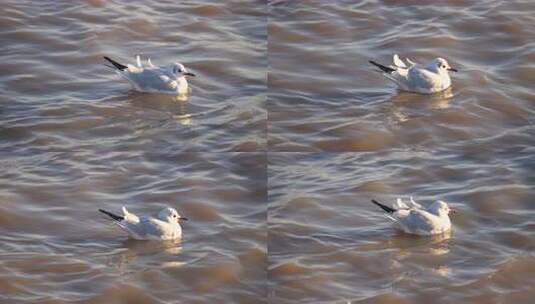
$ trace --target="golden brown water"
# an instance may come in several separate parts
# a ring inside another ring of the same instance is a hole
[[[480,145],[502,149],[515,142],[526,144],[526,135],[533,123],[534,92],[531,80],[534,68],[534,44],[535,18],[533,14],[535,5],[532,1],[471,1],[467,3],[441,1],[442,4],[420,4],[413,0],[409,6],[396,1],[365,1],[355,5],[348,1],[287,1],[270,5],[269,42],[269,151],[325,151],[334,152],[432,149],[446,147],[459,151],[476,148]],[[453,75],[453,86],[451,92],[430,96],[400,92],[367,62],[371,59],[386,63],[391,63],[393,53],[424,62],[441,55],[462,72]]]
[[[266,7],[253,2],[245,3],[198,1],[191,3],[151,1],[4,1],[0,8],[1,73],[0,106],[0,303],[266,303],[266,217],[265,122],[267,117],[264,105],[266,94]],[[151,57],[154,65],[180,61],[198,76],[190,81],[192,92],[187,101],[177,101],[171,96],[135,93],[103,64],[103,55],[131,63],[137,53]],[[119,212],[122,205],[139,214],[154,214],[167,204],[191,219],[183,226],[184,238],[179,244],[132,241],[96,209],[101,208]]]
[[[254,3],[247,5],[220,4],[198,1],[194,4],[164,3],[157,1],[141,1],[130,4],[123,4],[105,1],[74,2],[70,1],[40,1],[38,6],[32,1],[13,1],[3,4],[0,13],[2,25],[2,61],[0,65],[2,76],[2,136],[9,139],[8,145],[11,149],[45,151],[98,150],[102,152],[142,150],[147,151],[201,151],[210,152],[233,151],[265,151],[265,122],[267,116],[263,105],[266,94],[266,8]],[[163,65],[179,60],[198,76],[189,80],[192,92],[187,102],[177,102],[172,96],[136,93],[112,71],[105,66],[102,56],[106,55],[124,62],[134,62],[136,53],[151,57],[153,63]]]
[[[489,303],[530,303],[535,295],[534,139],[535,7],[533,1],[402,1],[129,1],[3,1],[0,12],[0,303]],[[135,93],[103,64],[102,55],[132,63],[136,54],[148,55],[156,65],[180,61],[199,77],[190,79],[191,93],[187,101],[164,95]],[[424,62],[440,55],[461,71],[453,76],[453,87],[440,95],[420,95],[400,92],[367,63],[371,59],[388,64],[393,53]],[[411,195],[424,205],[441,198],[460,211],[452,217],[453,232],[437,237],[412,237],[396,231],[369,199],[392,202],[395,197]],[[136,213],[151,214],[168,204],[190,219],[183,227],[184,237],[180,242],[147,242],[130,240],[96,209],[100,208],[118,212],[123,204]]]
[[[65,303],[81,301],[85,303],[172,303],[188,303],[225,302],[252,303],[265,297],[266,237],[266,192],[265,155],[261,153],[230,153],[223,155],[216,153],[186,153],[166,154],[129,151],[98,155],[86,152],[48,153],[31,156],[13,156],[3,162],[0,223],[2,231],[0,238],[0,301],[4,303]],[[155,213],[166,205],[175,207],[190,220],[183,225],[183,238],[181,242],[130,241],[117,227],[97,212],[97,207],[119,212],[121,205],[127,205],[131,211],[141,214]]]
[[[533,302],[535,277],[535,213],[533,208],[535,156],[535,92],[533,85],[535,70],[535,1],[275,1],[270,6],[268,57],[270,69],[268,84],[269,213],[268,259],[269,295],[271,303],[525,303]],[[452,217],[453,230],[450,235],[433,238],[417,238],[398,233],[369,200],[373,198],[392,203],[396,196],[410,196],[426,204],[442,198],[461,211]],[[453,87],[447,93],[430,96],[399,92],[367,62],[371,59],[389,64],[393,53],[424,62],[440,55],[461,71],[452,75]]]

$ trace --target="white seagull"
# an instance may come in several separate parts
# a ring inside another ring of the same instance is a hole
[[[409,234],[424,235],[431,235],[440,234],[449,231],[451,228],[451,222],[448,214],[455,211],[449,208],[446,202],[439,200],[432,204],[427,208],[423,208],[420,204],[416,203],[411,197],[409,203],[404,203],[399,197],[393,207],[389,207],[374,200],[371,201],[380,207],[387,213],[387,217],[399,226],[400,229]]]
[[[425,94],[430,94],[440,92],[450,87],[452,83],[448,72],[457,72],[457,69],[452,68],[444,58],[437,58],[427,64],[423,65],[415,63],[406,57],[407,64],[401,60],[396,53],[393,57],[393,65],[387,66],[383,65],[371,60],[369,62],[378,67],[386,78],[394,82],[401,90]]]
[[[180,216],[176,210],[168,207],[161,210],[156,218],[145,216],[139,217],[132,213],[128,212],[124,206],[122,208],[123,216],[117,215],[102,209],[97,209],[101,212],[109,216],[115,221],[117,225],[127,232],[131,238],[139,240],[172,240],[181,238],[182,234],[182,230],[180,225],[180,221],[185,221],[189,219]]]
[[[145,67],[141,62],[139,54],[136,58],[137,65],[125,65],[121,64],[116,61],[104,56],[104,59],[111,63],[113,66],[107,66],[115,69],[116,73],[129,82],[135,90],[142,92],[156,93],[175,94],[182,95],[188,93],[188,84],[186,76],[195,76],[194,74],[187,71],[183,64],[176,62],[163,67],[154,66],[148,58]]]

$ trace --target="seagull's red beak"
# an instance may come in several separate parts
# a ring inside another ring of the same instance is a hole
[[[186,72],[184,73],[182,74],[186,76],[196,77],[196,75],[192,73],[188,72]]]

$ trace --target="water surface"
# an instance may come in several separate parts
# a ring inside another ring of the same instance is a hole
[[[532,1],[442,1],[438,4],[413,1],[409,3],[393,1],[277,1],[270,4],[269,41],[269,56],[268,139],[270,151],[387,151],[393,149],[415,150],[446,146],[454,150],[472,148],[483,143],[491,149],[501,149],[507,145],[527,142],[533,133],[535,93],[531,79],[535,71],[534,59],[535,5]],[[370,59],[389,64],[394,53],[423,63],[439,56],[446,58],[452,66],[461,70],[453,75],[453,85],[451,91],[431,96],[400,92],[368,63]]]
[[[265,135],[267,114],[265,110],[267,51],[266,9],[262,2],[248,1],[170,1],[3,1],[0,11],[0,264],[0,303],[265,303],[266,227],[266,200]],[[102,56],[106,55],[121,62],[132,62],[136,53],[151,58],[154,65],[180,61],[199,77],[190,80],[191,94],[187,100],[178,100],[172,96],[135,93],[104,64]],[[155,214],[165,205],[176,208],[191,220],[184,225],[184,240],[178,243],[133,242],[96,209],[103,208],[118,212],[123,204],[139,214]]]
[[[431,3],[418,1],[271,1],[270,6],[268,103],[269,195],[269,296],[272,303],[512,303],[531,301],[534,295],[534,213],[533,209],[535,154],[535,92],[531,80],[535,72],[534,58],[535,8],[533,1],[445,1]],[[370,199],[374,198],[390,204],[399,196],[410,196],[427,205],[441,198],[460,210],[452,219],[454,228],[451,234],[434,238],[415,238],[395,231]],[[367,62],[371,59],[389,64],[394,52],[422,63],[440,55],[461,71],[453,75],[453,87],[441,94],[423,95],[400,92]]]
[[[263,151],[265,147],[265,130],[267,114],[265,110],[267,51],[266,8],[253,1],[245,3],[202,1],[193,3],[150,1],[138,1],[123,3],[108,1],[40,1],[38,6],[34,1],[7,1],[0,10],[0,35],[2,59],[0,66],[0,112],[0,148],[21,153],[28,151],[70,151],[74,150],[125,151],[139,150],[164,151],[201,151],[210,152],[233,151]],[[102,56],[106,55],[121,62],[134,62],[136,53],[151,58],[155,65],[165,65],[179,60],[198,76],[190,79],[191,94],[187,101],[178,101],[170,96],[136,93],[110,69],[105,66]]]
[[[32,156],[12,156],[1,161],[0,190],[0,303],[202,303],[223,301],[229,303],[265,303],[266,289],[266,186],[265,155],[261,153],[183,153],[169,154],[129,152],[110,153],[104,156],[83,152],[49,153]],[[130,241],[125,234],[105,216],[98,212],[98,208],[119,212],[123,205],[136,214],[155,214],[165,206],[173,207],[190,220],[183,225],[183,239],[179,242]]]
[[[282,153],[269,155],[269,234],[268,238],[269,262],[269,294],[271,303],[396,303],[525,303],[535,295],[533,290],[535,262],[535,213],[533,209],[533,199],[535,192],[533,177],[533,151],[520,153],[506,161],[467,157],[463,154],[393,151],[381,153]],[[370,202],[372,198],[391,205],[398,196],[408,200],[410,194],[420,204],[427,205],[438,199],[444,200],[459,211],[451,217],[453,228],[451,233],[434,237],[420,237],[404,234],[395,229],[379,208]]]

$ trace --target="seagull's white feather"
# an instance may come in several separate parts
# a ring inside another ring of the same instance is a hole
[[[439,58],[434,59],[432,62],[424,65],[417,64],[407,58],[406,59],[408,65],[400,59],[396,53],[393,57],[393,64],[388,67],[380,65],[384,76],[395,83],[401,90],[426,94],[436,93],[445,90],[451,86],[451,79],[448,71],[457,71],[450,67],[446,60]]]
[[[422,209],[423,207],[423,206],[416,202],[414,200],[412,196],[410,196],[410,201],[409,199],[411,207],[415,208],[419,208]]]
[[[424,210],[418,209],[413,209],[408,211],[408,213],[403,212],[395,216],[397,220],[404,232],[409,233],[421,235],[429,235],[444,232],[438,230],[442,230],[440,220],[437,216],[431,214]]]
[[[125,206],[122,207],[122,208],[124,220],[131,223],[139,223],[139,219],[136,215],[129,212],[127,210]]]
[[[127,66],[129,67],[127,72],[118,71],[122,77],[131,83],[131,84],[136,90],[144,92],[155,92],[160,93],[173,92],[181,94],[187,93],[188,84],[184,76],[178,79],[174,76],[169,68],[138,68],[131,66]]]
[[[440,234],[449,231],[451,228],[451,222],[448,214],[450,210],[447,204],[442,201],[435,202],[426,209],[414,201],[411,196],[409,204],[404,203],[399,197],[393,205],[393,210],[386,214],[386,217],[395,222],[400,229],[409,234],[424,235],[429,235]]]
[[[174,225],[157,219],[146,217],[141,217],[139,223],[129,223],[131,222],[120,223],[120,226],[124,228],[129,234],[132,238],[142,240],[169,240],[179,238],[181,237],[181,229],[179,225]]]
[[[409,208],[408,205],[403,202],[401,198],[397,198],[396,203],[393,205],[394,209],[407,209]]]
[[[407,67],[403,61],[399,58],[398,54],[394,54],[393,59],[394,65],[401,68],[407,68]]]
[[[181,238],[182,234],[182,230],[179,221],[188,219],[182,217],[172,208],[165,208],[158,214],[158,218],[143,216],[139,217],[128,211],[123,205],[123,216],[121,217],[110,213],[106,211],[101,211],[111,216],[116,221],[117,225],[127,232],[130,237],[139,240],[169,240]]]
[[[129,82],[135,90],[143,92],[155,93],[174,94],[182,95],[189,93],[189,86],[185,76],[194,76],[193,74],[188,72],[186,68],[180,63],[175,63],[165,66],[157,66],[153,65],[150,59],[147,59],[147,65],[144,66],[141,61],[141,56],[136,55],[136,65],[127,64],[125,69],[120,68],[116,70],[116,73]]]

